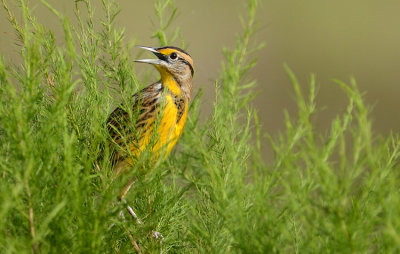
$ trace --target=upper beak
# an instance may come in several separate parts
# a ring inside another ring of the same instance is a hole
[[[141,46],[137,45],[136,47],[138,47],[152,52],[160,59],[145,59],[135,60],[135,62],[143,63],[147,63],[155,65],[160,65],[162,61],[161,59],[163,55],[156,50],[158,49],[151,47]]]

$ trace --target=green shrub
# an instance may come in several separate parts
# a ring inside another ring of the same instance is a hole
[[[77,27],[72,26],[68,18],[41,0],[59,19],[64,32],[64,43],[60,42],[46,26],[37,22],[24,0],[19,0],[23,21],[20,25],[4,0],[3,5],[19,38],[21,63],[17,65],[0,57],[0,253],[135,253],[132,236],[145,253],[258,253],[279,252],[343,253],[368,252],[396,253],[400,250],[399,157],[399,139],[395,133],[383,138],[374,134],[366,105],[353,79],[349,85],[341,81],[335,81],[344,91],[349,100],[347,111],[333,119],[328,135],[317,133],[312,119],[319,113],[315,101],[315,78],[312,74],[307,97],[292,71],[286,68],[292,81],[298,106],[298,116],[286,116],[286,127],[278,137],[265,136],[258,122],[258,114],[251,106],[255,84],[248,72],[256,63],[255,52],[264,45],[254,43],[257,0],[249,0],[248,17],[233,49],[224,49],[225,58],[215,88],[216,94],[212,114],[203,121],[199,120],[202,91],[198,92],[190,107],[190,115],[182,138],[168,159],[151,166],[145,158],[120,180],[112,181],[107,132],[104,124],[108,115],[121,101],[129,105],[132,94],[144,86],[138,81],[131,58],[131,45],[124,45],[124,32],[113,24],[119,8],[116,2],[103,0],[103,14],[95,16],[89,1],[76,1]],[[169,27],[177,11],[170,0],[157,0],[154,7],[161,26],[153,33],[160,45],[172,44],[179,36],[179,31],[170,31]],[[125,207],[116,200],[117,193],[126,180],[135,175],[138,179],[126,198],[144,223],[139,225],[125,214],[125,220],[118,214]],[[274,162],[264,162],[261,150],[264,145],[271,145],[275,153]],[[162,242],[151,237],[152,229],[161,232],[165,238]],[[141,170],[148,173],[137,174]]]

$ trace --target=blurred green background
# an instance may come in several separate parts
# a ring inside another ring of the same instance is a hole
[[[282,65],[286,63],[293,69],[305,89],[309,80],[310,73],[316,73],[319,88],[317,102],[322,110],[316,120],[320,130],[324,132],[335,115],[345,110],[347,100],[342,90],[332,82],[332,78],[342,79],[347,82],[351,76],[355,77],[361,91],[365,93],[366,101],[373,107],[372,116],[376,133],[398,132],[400,128],[400,120],[398,116],[400,88],[400,0],[375,1],[371,0],[338,0],[334,1],[314,0],[295,1],[291,0],[268,1],[260,1],[258,13],[259,27],[257,43],[264,41],[268,44],[259,53],[259,62],[251,74],[257,79],[259,94],[254,103],[258,111],[264,131],[268,131],[273,136],[283,128],[283,110],[287,108],[291,114],[296,112],[291,85]],[[173,25],[181,27],[181,32],[185,40],[186,50],[194,57],[196,73],[195,86],[205,90],[202,109],[204,115],[209,113],[213,99],[215,80],[218,75],[223,57],[221,47],[226,46],[234,46],[236,34],[241,31],[239,15],[245,13],[246,1],[234,0],[225,1],[205,0],[200,1],[188,0],[177,0],[178,16]],[[117,25],[126,29],[126,43],[134,40],[140,45],[158,46],[151,36],[156,21],[152,1],[119,0],[121,12],[117,20]],[[4,10],[0,10],[0,54],[7,59],[17,61],[16,35],[11,28]],[[61,26],[53,14],[42,5],[39,0],[29,1],[38,19],[54,31],[62,43]],[[74,0],[48,0],[52,5],[69,16],[74,22]],[[92,1],[98,15],[102,15],[101,0]],[[16,10],[18,5],[14,1],[8,0],[11,9]],[[146,70],[139,66],[138,71]]]

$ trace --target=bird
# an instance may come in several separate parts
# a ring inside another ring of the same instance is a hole
[[[149,64],[155,67],[158,71],[160,75],[160,80],[146,87],[132,96],[133,104],[131,115],[122,105],[116,108],[109,116],[107,120],[107,129],[115,148],[111,160],[114,176],[118,177],[134,165],[141,155],[146,149],[150,149],[151,155],[155,160],[159,158],[165,159],[174,147],[181,136],[187,119],[190,99],[192,95],[193,87],[194,66],[192,57],[185,51],[177,47],[171,46],[158,47],[136,46],[142,49],[152,52],[158,59],[147,59],[135,60],[135,62]],[[125,202],[124,198],[135,181],[135,179],[131,179],[124,187],[119,195],[119,199]],[[141,223],[131,207],[127,206],[129,213],[136,219],[138,223]]]

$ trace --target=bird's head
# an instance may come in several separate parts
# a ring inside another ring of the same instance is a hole
[[[162,79],[167,75],[172,76],[178,83],[191,81],[193,77],[194,73],[193,61],[191,57],[188,53],[181,49],[176,47],[170,46],[156,48],[152,47],[141,46],[137,46],[137,47],[150,51],[156,55],[158,59],[146,59],[136,60],[135,62],[151,64],[157,68],[161,75]]]

